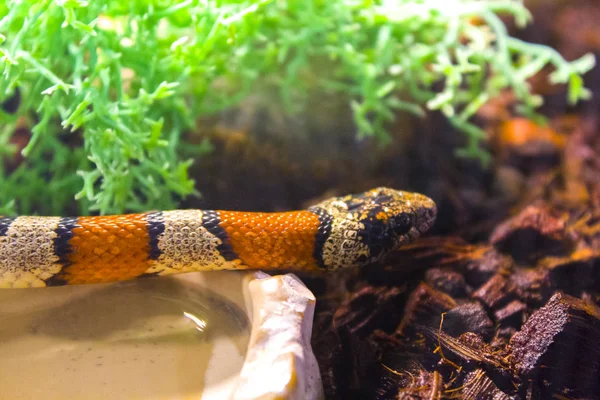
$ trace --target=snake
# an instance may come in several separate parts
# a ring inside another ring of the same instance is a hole
[[[336,271],[344,268],[361,267],[381,261],[389,254],[428,231],[436,219],[437,211],[435,202],[425,195],[380,187],[362,193],[327,199],[304,210],[272,213],[189,209],[106,216],[56,217],[24,216],[0,218],[0,288],[24,288],[113,282],[146,277],[200,271],[225,270],[243,270]]]

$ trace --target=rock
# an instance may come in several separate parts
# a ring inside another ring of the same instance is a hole
[[[316,298],[295,275],[289,274],[270,277],[265,274],[257,273],[256,278],[249,282],[249,291],[252,298],[252,323],[253,327],[244,364],[240,374],[238,386],[231,398],[235,400],[265,399],[318,400],[323,398],[323,390],[317,362],[311,348],[312,322]]]

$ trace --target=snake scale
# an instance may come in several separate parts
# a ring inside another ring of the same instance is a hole
[[[181,210],[110,216],[76,217],[0,217],[0,288],[44,287],[69,284],[102,283],[156,275],[212,270],[267,269],[284,269],[309,271],[324,270],[328,271],[371,264],[428,230],[436,218],[436,204],[424,195],[385,188],[376,188],[365,193],[331,198],[302,211],[266,213],[202,210]]]

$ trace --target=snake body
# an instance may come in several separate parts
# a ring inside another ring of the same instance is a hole
[[[332,198],[302,211],[267,213],[203,210],[181,210],[110,216],[78,217],[0,217],[0,288],[22,288],[119,281],[141,277],[206,270],[283,269],[311,271],[324,270],[329,271],[373,263],[428,230],[436,218],[436,204],[424,195],[385,188],[378,188],[364,193]]]

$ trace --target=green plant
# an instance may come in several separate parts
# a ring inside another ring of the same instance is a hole
[[[390,140],[385,128],[400,109],[423,116],[425,109],[440,110],[469,137],[467,144],[458,154],[485,160],[488,154],[479,147],[484,133],[469,121],[478,108],[504,88],[513,88],[523,112],[532,115],[541,100],[530,92],[526,80],[550,63],[556,68],[551,81],[569,84],[569,100],[573,103],[590,95],[583,87],[581,75],[595,64],[591,55],[569,63],[551,49],[510,38],[498,14],[510,14],[523,26],[531,16],[519,1],[431,0],[288,0],[237,1],[233,0],[96,0],[10,0],[0,5],[0,99],[8,99],[18,89],[23,100],[16,114],[0,113],[0,213],[61,213],[71,205],[73,196],[79,200],[79,213],[94,210],[105,213],[173,207],[179,198],[195,192],[187,172],[191,161],[181,159],[182,147],[190,154],[201,157],[208,145],[192,146],[182,140],[182,133],[195,129],[195,118],[235,106],[249,94],[276,88],[290,113],[301,108],[315,88],[346,96],[353,111],[359,136],[373,135],[383,141]],[[32,135],[22,153],[26,158],[10,172],[3,161],[15,156],[14,131],[19,120],[31,129]],[[443,90],[434,92],[433,85],[443,83]]]

